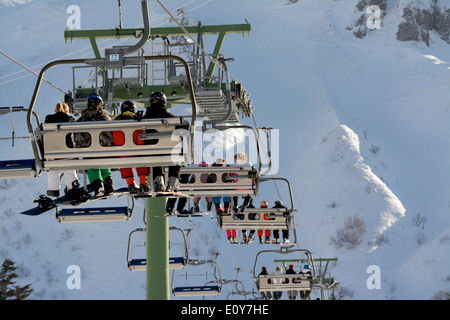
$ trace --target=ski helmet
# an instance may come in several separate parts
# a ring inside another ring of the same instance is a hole
[[[127,100],[123,102],[122,101],[121,108],[121,113],[127,112],[131,112],[135,114],[137,112],[137,108],[136,105],[133,101]]]
[[[160,104],[164,106],[165,107],[167,103],[167,99],[165,94],[161,92],[153,92],[150,97],[149,100],[150,104]]]
[[[262,201],[260,206],[262,207],[260,208],[267,208],[268,206],[268,205],[267,201]]]
[[[96,106],[97,105],[101,104],[102,105],[104,104],[103,100],[100,95],[94,93],[89,95],[88,94],[87,101],[88,107]]]

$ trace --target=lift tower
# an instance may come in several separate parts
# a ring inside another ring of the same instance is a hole
[[[74,84],[71,93],[64,98],[74,114],[78,114],[85,108],[87,96],[94,91],[102,97],[105,103],[105,109],[113,115],[117,114],[120,103],[124,100],[131,100],[144,107],[148,107],[150,94],[155,91],[164,92],[168,98],[169,107],[189,101],[193,104],[192,124],[198,116],[211,123],[238,123],[240,117],[250,117],[253,111],[249,97],[244,87],[235,79],[230,81],[225,59],[220,53],[226,34],[237,33],[250,34],[250,24],[204,26],[200,23],[196,26],[150,28],[147,1],[141,0],[144,28],[130,29],[123,29],[121,25],[115,29],[103,30],[65,30],[64,35],[66,42],[81,39],[88,39],[91,43],[95,58],[105,60],[107,68],[93,66],[93,78],[90,84],[85,86],[76,83],[76,73],[80,68],[73,67]],[[165,212],[167,197],[148,197],[147,202],[147,291],[146,298],[153,300],[170,300],[169,279],[169,224]],[[183,43],[182,46],[191,48],[182,51],[189,53],[185,63],[179,59],[171,59],[173,51],[177,45],[169,42],[170,37],[187,35],[197,39],[196,43]],[[141,38],[135,46],[112,47],[105,50],[104,59],[97,43],[97,39],[112,39]],[[217,35],[217,40],[212,54],[205,54],[203,37],[207,35]],[[150,40],[153,59],[142,59],[142,49]],[[136,62],[132,63],[132,58],[136,56]],[[127,64],[122,63],[127,60]]]

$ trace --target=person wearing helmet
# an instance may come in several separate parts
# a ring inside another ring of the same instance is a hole
[[[94,198],[111,195],[115,192],[113,184],[113,180],[111,170],[107,167],[102,169],[90,169],[86,171],[91,185],[94,189]],[[95,121],[107,121],[111,120],[110,116],[105,113],[103,109],[103,99],[98,94],[92,93],[87,98],[87,108],[83,111],[81,116],[76,122]],[[77,132],[73,134],[75,147],[79,148],[88,147],[91,145],[91,135],[86,132]],[[105,131],[100,133],[99,140],[101,146],[110,146],[114,145],[113,136],[111,131]]]
[[[282,230],[283,242],[283,244],[289,244],[289,230]],[[275,200],[275,206],[272,208],[282,208],[287,210],[286,206],[284,206],[281,200],[277,200],[276,202]],[[274,230],[273,232],[274,240],[275,244],[279,244],[279,230]]]
[[[308,300],[310,296],[311,292],[310,290],[301,290],[300,292],[300,296],[301,300]],[[300,274],[305,274],[312,275],[312,273],[308,264],[305,264],[302,269],[299,273]]]
[[[270,239],[270,235],[271,231],[269,230],[258,230],[258,235],[260,244],[267,243],[265,244],[269,244],[271,243]],[[267,201],[262,201],[260,205],[261,208],[268,208],[268,204]],[[268,215],[268,213],[264,213],[263,218],[264,216],[264,220],[271,220]],[[263,241],[263,232],[265,237]]]
[[[167,110],[167,98],[165,94],[161,92],[153,92],[150,97],[149,100],[150,105],[147,107],[146,112],[143,117],[144,118],[170,118],[177,117],[171,113]]]
[[[181,171],[181,165],[175,165],[173,166],[169,166],[168,181],[167,188],[165,185],[163,167],[153,167],[152,172],[155,192],[171,191],[176,192],[179,190],[179,183]],[[153,92],[148,100],[150,104],[147,108],[145,113],[142,119],[147,119],[172,118],[176,116],[166,110],[167,102],[167,98],[165,94],[161,92]],[[167,202],[166,211],[169,213],[175,213],[174,209],[176,198],[169,198]]]
[[[149,174],[149,167],[137,167],[135,169],[137,174],[139,178],[139,185],[136,184],[134,177],[133,168],[120,168],[121,175],[122,179],[126,180],[129,191],[131,194],[135,194],[147,192],[150,190],[147,183],[147,179]],[[137,113],[137,106],[133,101],[127,100],[121,103],[120,110],[121,113],[113,120],[132,120],[136,119]],[[125,144],[125,134],[121,131],[112,131],[113,135],[114,145],[119,146]],[[139,134],[137,133],[133,135],[133,141],[137,144],[139,144],[138,139]]]

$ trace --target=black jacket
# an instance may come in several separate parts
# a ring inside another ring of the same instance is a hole
[[[44,122],[47,123],[56,123],[71,122],[75,122],[75,118],[69,115],[64,112],[55,112],[57,113],[47,115],[45,118]],[[67,136],[66,134],[66,143],[67,147],[72,148],[73,148],[73,144],[72,137],[69,133]]]
[[[294,269],[290,269],[290,268],[286,270],[286,274],[296,274],[295,270]]]
[[[144,118],[150,119],[159,118],[172,118],[176,117],[176,116],[169,112],[167,110],[162,104],[151,104],[148,108],[147,106],[146,112],[143,117]]]
[[[73,117],[63,112],[58,112],[56,113],[47,115],[45,118],[45,123],[51,123],[74,122],[75,120]]]

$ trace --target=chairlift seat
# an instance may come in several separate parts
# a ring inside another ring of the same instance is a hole
[[[219,225],[220,229],[226,230],[230,229],[241,230],[251,230],[255,229],[274,230],[289,230],[291,219],[291,213],[283,208],[246,208],[242,213],[222,215],[217,215]],[[266,220],[264,217],[266,213],[269,220]]]
[[[132,271],[145,271],[146,269],[146,259],[131,259],[128,263],[128,268]],[[187,262],[186,258],[182,257],[170,257],[169,260],[169,269],[182,269],[186,267],[187,263]]]
[[[257,284],[258,289],[260,292],[275,291],[308,291],[312,290],[313,284],[312,274],[284,274],[282,275],[269,275],[259,276],[255,279]]]
[[[195,175],[195,182],[191,179],[187,182],[180,182],[180,192],[184,193],[193,194],[198,197],[207,197],[238,196],[252,196],[256,195],[256,189],[255,181],[258,175],[257,171],[253,166],[249,165],[250,166],[238,167],[185,167],[181,168],[181,174]],[[211,177],[208,182],[202,182],[200,178],[204,174],[212,176]]]
[[[53,169],[57,170],[72,169],[78,170],[89,169],[100,169],[105,167],[114,168],[149,166],[160,166],[184,163],[185,159],[182,140],[187,131],[183,130],[176,132],[177,129],[185,128],[189,126],[181,117],[177,118],[153,119],[145,119],[141,121],[128,120],[118,121],[97,121],[62,123],[43,123],[40,130],[36,130],[36,136],[42,138],[43,142],[44,170],[49,170]],[[101,132],[122,131],[125,137],[123,145],[117,146],[102,146],[99,139]],[[87,147],[79,148],[66,146],[66,136],[71,134],[81,132],[88,133],[91,137],[91,144]],[[138,143],[133,142],[133,137],[141,130]]]
[[[36,168],[35,159],[25,159],[23,160],[8,160],[0,161],[0,178],[19,178],[34,177],[38,176]]]
[[[128,267],[130,271],[141,271],[146,270],[146,259],[131,259],[128,263]]]
[[[173,288],[172,292],[174,296],[208,296],[219,295],[221,291],[220,287],[216,285],[212,285],[214,286],[195,286],[177,287]]]
[[[57,221],[61,223],[72,222],[84,222],[107,221],[124,221],[130,218],[129,214],[129,210],[126,206],[124,207],[110,207],[88,208],[65,208],[60,211],[56,214]]]

